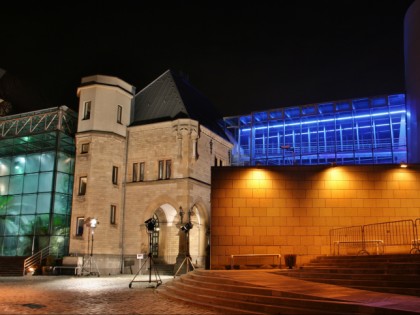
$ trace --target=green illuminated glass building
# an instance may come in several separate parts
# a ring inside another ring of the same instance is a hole
[[[43,248],[50,247],[50,252],[60,256],[68,252],[74,165],[74,135],[77,125],[77,114],[65,106],[53,108],[0,118],[0,256],[28,256]]]

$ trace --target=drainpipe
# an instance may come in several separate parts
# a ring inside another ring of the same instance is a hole
[[[121,238],[121,260],[120,267],[121,265],[120,273],[123,274],[124,270],[124,240],[125,218],[125,214],[126,192],[126,188],[127,176],[128,164],[127,166],[128,161],[128,157],[129,137],[129,132],[127,128],[126,131],[126,140],[125,161],[125,167],[123,183],[123,194],[122,192],[123,198],[121,211],[122,211]]]

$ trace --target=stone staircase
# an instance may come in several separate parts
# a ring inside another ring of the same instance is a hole
[[[415,312],[391,309],[349,302],[336,299],[304,294],[290,291],[276,290],[272,288],[236,281],[231,278],[226,278],[217,271],[205,270],[199,270],[195,270],[183,275],[173,281],[166,283],[159,288],[159,293],[170,298],[200,305],[210,309],[220,311],[224,314],[333,314],[415,314]]]
[[[1,257],[0,258],[0,277],[11,276],[23,276],[23,269],[24,261],[26,257],[16,256],[3,256]]]
[[[416,254],[378,255],[354,256],[322,256],[315,259],[299,268],[280,273],[284,275],[297,278],[304,280],[331,284],[348,287],[373,291],[409,295],[420,297],[420,255]]]

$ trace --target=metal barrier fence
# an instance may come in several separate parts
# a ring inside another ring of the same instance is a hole
[[[340,249],[342,254],[353,255],[368,255],[373,252],[378,255],[385,253],[400,253],[404,252],[415,253],[420,253],[420,244],[418,228],[420,224],[420,218],[414,220],[403,220],[356,226],[340,228],[330,230],[330,253],[333,255],[340,255]]]

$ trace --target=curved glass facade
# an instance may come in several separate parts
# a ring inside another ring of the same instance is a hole
[[[60,256],[68,252],[69,234],[74,166],[74,140],[73,133],[76,122],[74,112],[55,109],[15,116],[6,117],[0,120],[1,135],[0,142],[0,256],[28,256],[46,247],[51,245],[51,252]]]
[[[249,115],[223,118],[234,143],[232,151],[232,165],[314,165],[335,163],[340,164],[397,164],[407,161],[406,118],[405,94],[392,95],[363,98],[283,108],[260,112],[256,112]]]

